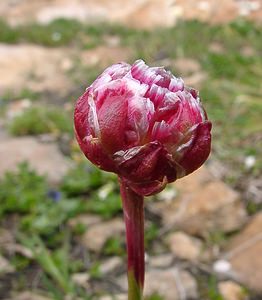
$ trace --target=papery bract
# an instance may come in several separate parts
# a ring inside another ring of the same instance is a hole
[[[94,82],[78,100],[75,110],[75,130],[77,139],[83,152],[89,160],[103,170],[117,173],[128,186],[137,193],[144,196],[153,194],[162,190],[166,184],[184,176],[192,172],[201,166],[207,158],[210,152],[211,136],[211,125],[203,108],[197,91],[184,86],[183,80],[174,76],[163,68],[159,67],[148,67],[141,59],[131,65],[124,63],[116,64],[106,69]]]

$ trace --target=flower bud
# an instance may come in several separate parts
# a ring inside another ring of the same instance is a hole
[[[75,131],[78,142],[83,152],[89,160],[103,170],[117,173],[126,184],[138,194],[146,196],[161,191],[167,183],[172,182],[194,171],[204,163],[210,153],[211,137],[211,125],[203,108],[197,91],[191,88],[185,87],[182,79],[176,77],[161,67],[148,67],[141,59],[131,65],[124,63],[115,64],[108,68],[101,74],[78,100],[75,109]]]

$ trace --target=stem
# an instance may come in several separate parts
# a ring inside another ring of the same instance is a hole
[[[128,300],[142,300],[143,293],[144,279],[145,268],[144,253],[144,201],[143,196],[141,196],[136,193],[131,189],[130,189],[124,181],[120,179],[120,188],[123,206],[125,224],[126,228],[126,238],[128,261]]]

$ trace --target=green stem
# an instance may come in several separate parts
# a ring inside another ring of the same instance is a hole
[[[120,179],[120,187],[123,206],[125,224],[126,228],[126,238],[128,261],[128,300],[142,300],[143,295],[144,277],[145,270],[144,253],[144,201],[143,196],[141,196],[136,193],[128,187],[124,180]]]

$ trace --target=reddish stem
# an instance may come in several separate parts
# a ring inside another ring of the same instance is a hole
[[[144,282],[145,265],[144,256],[144,201],[143,196],[139,195],[129,188],[124,181],[120,179],[120,188],[123,206],[125,224],[126,228],[126,241],[127,245],[128,265],[128,300],[138,300],[142,299],[142,297]]]

